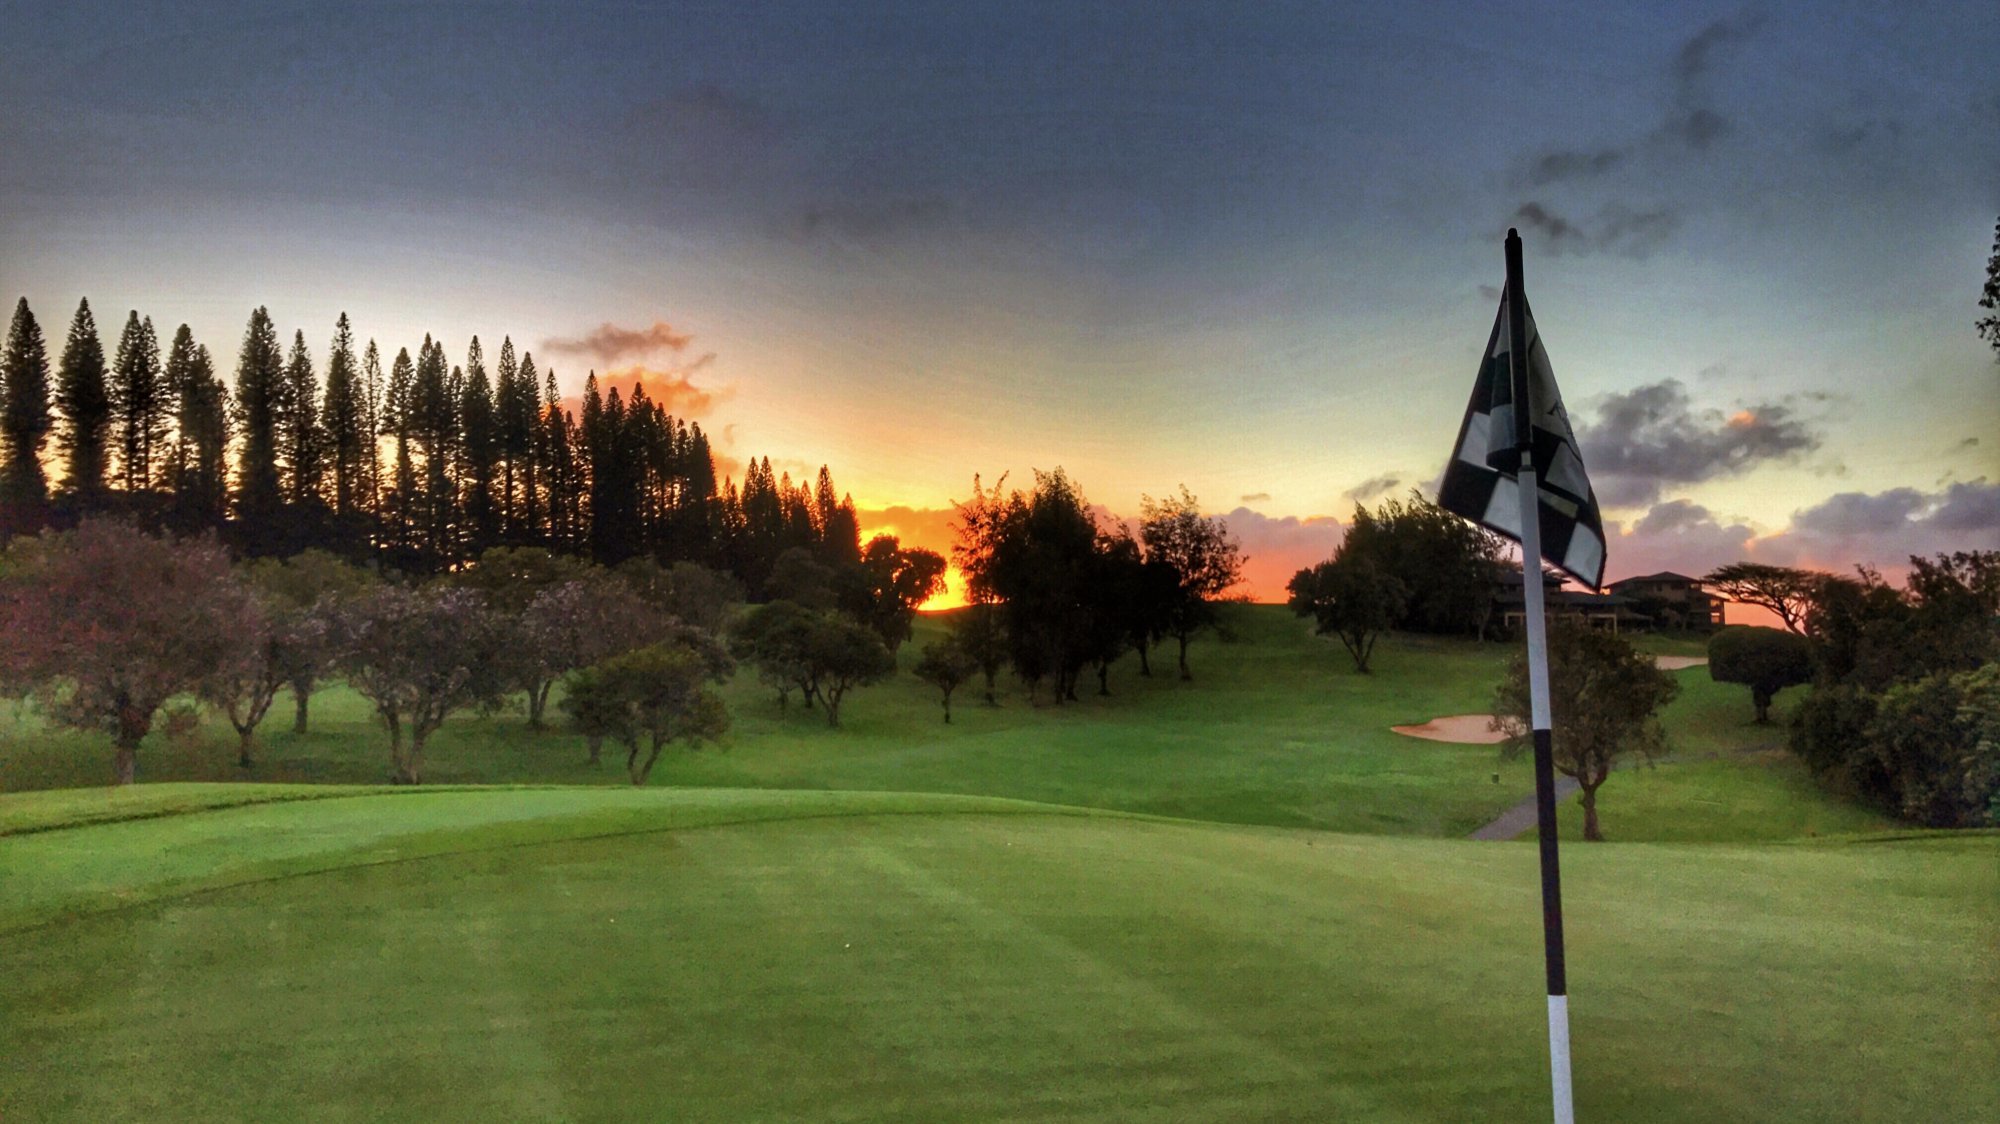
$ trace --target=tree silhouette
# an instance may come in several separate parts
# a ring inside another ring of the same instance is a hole
[[[323,473],[322,447],[324,440],[319,420],[319,384],[302,330],[295,332],[294,342],[283,373],[282,409],[278,417],[279,439],[287,500],[291,504],[309,508],[322,502],[320,491]]]
[[[1202,516],[1195,498],[1183,485],[1178,496],[1158,501],[1143,496],[1141,534],[1148,559],[1169,567],[1176,577],[1176,595],[1165,609],[1163,632],[1179,641],[1179,676],[1184,680],[1192,679],[1186,653],[1193,634],[1214,624],[1214,601],[1240,581],[1243,561],[1239,546],[1229,535],[1222,519]]]
[[[1977,306],[1987,310],[1989,314],[1976,321],[1976,329],[1995,351],[1996,361],[2000,361],[2000,221],[1996,221],[1994,247],[1988,263],[1981,297]]]
[[[0,535],[38,531],[47,516],[48,484],[39,458],[54,421],[50,407],[49,364],[44,337],[25,297],[19,299],[0,360]]]
[[[58,442],[63,453],[65,488],[87,508],[101,502],[109,466],[108,437],[113,415],[103,348],[88,302],[81,300],[70,327],[58,370],[56,400],[63,418]]]
[[[333,487],[334,514],[344,519],[355,514],[367,499],[367,461],[373,441],[367,416],[366,392],[353,349],[352,329],[346,312],[339,314],[328,359],[324,401],[321,416]],[[379,372],[379,356],[373,359]]]
[[[242,536],[253,553],[269,553],[275,545],[277,522],[284,499],[279,464],[282,428],[287,410],[284,363],[274,325],[266,309],[260,306],[251,315],[240,350],[235,383],[234,421],[242,439],[238,469],[237,514],[244,525]]]
[[[135,495],[150,490],[155,483],[154,452],[165,445],[173,403],[161,367],[158,342],[150,318],[142,320],[136,310],[130,313],[118,345],[109,384],[116,442],[120,456],[120,481],[126,493]]]

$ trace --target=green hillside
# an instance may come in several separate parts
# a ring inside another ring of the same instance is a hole
[[[1204,638],[1193,648],[1194,683],[1181,683],[1169,672],[1143,679],[1132,657],[1113,668],[1110,697],[1097,697],[1090,681],[1076,704],[1034,704],[1005,676],[999,707],[982,706],[974,689],[960,689],[951,726],[943,724],[935,692],[907,673],[853,695],[837,731],[797,704],[785,711],[747,669],[727,688],[734,727],[721,748],[670,757],[653,773],[655,785],[940,792],[997,796],[1227,822],[1435,836],[1462,836],[1524,797],[1533,785],[1526,763],[1501,761],[1494,748],[1423,741],[1391,733],[1389,726],[1486,709],[1513,646],[1403,635],[1385,638],[1369,676],[1356,675],[1345,653],[1280,606],[1230,606],[1228,639]],[[1674,765],[1608,783],[1601,796],[1607,832],[1615,839],[1754,839],[1859,831],[1888,825],[1877,816],[1826,797],[1785,758],[1736,756],[1782,740],[1783,725],[1752,726],[1747,690],[1711,683],[1704,669],[1678,671],[1684,693],[1665,715],[1674,760],[1691,765],[1722,755],[1704,776]],[[236,767],[233,734],[215,720],[180,742],[156,732],[141,751],[141,780],[379,783],[387,777],[386,739],[358,696],[336,685],[314,696],[311,733],[293,735],[286,697],[265,724],[260,764],[247,772]],[[432,741],[426,779],[441,783],[623,784],[617,765],[588,766],[582,740],[561,730],[529,731],[519,713],[456,716]],[[101,739],[47,729],[26,709],[0,716],[0,792],[103,784],[110,759]],[[928,617],[899,655],[906,670],[943,625]],[[1677,654],[1698,653],[1699,644],[1649,638],[1642,643]]]
[[[0,1119],[184,1120],[252,1119],[1381,1120],[1541,1119],[1546,1109],[1533,852],[1524,847],[1139,819],[988,800],[891,794],[541,789],[314,795],[274,788],[166,786],[117,808],[68,792],[0,797],[0,1057]],[[1600,1120],[1976,1120],[2000,1097],[1999,839],[1989,834],[1868,843],[1577,846],[1566,851],[1579,1117]]]

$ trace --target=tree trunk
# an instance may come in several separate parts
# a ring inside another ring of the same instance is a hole
[[[638,749],[636,739],[632,745],[632,750],[628,758],[628,772],[633,786],[642,786],[646,783],[651,770],[661,754],[662,746],[660,739],[652,738],[650,752],[642,763],[637,762]]]
[[[1108,671],[1109,667],[1108,663],[1100,663],[1097,670],[1100,689],[1098,693],[1099,697],[1107,697],[1111,695],[1108,686]]]
[[[601,762],[602,735],[592,734],[586,736],[589,757],[587,762],[593,766],[598,766]]]
[[[136,781],[136,750],[150,728],[151,714],[140,714],[138,707],[127,704],[120,707],[114,741],[116,752],[114,758],[114,785],[130,785]]]
[[[1191,681],[1192,676],[1187,661],[1187,652],[1190,640],[1190,634],[1184,632],[1178,636],[1179,658],[1179,678],[1184,681]]]
[[[998,707],[996,692],[996,675],[994,671],[984,671],[984,696],[986,705],[990,707]]]
[[[823,694],[821,700],[824,705],[829,727],[838,727],[838,711],[841,699],[841,691],[827,694]]]
[[[1755,722],[1760,725],[1768,724],[1768,712],[1773,699],[1773,693],[1753,686],[1753,702],[1756,713]]]
[[[403,745],[402,726],[399,714],[394,712],[382,712],[382,717],[391,736],[392,783],[401,783],[400,779],[403,774]]]
[[[412,731],[409,749],[402,762],[399,777],[399,783],[414,785],[421,783],[424,744],[428,733],[420,722]]]
[[[1140,661],[1140,673],[1142,677],[1150,678],[1152,674],[1148,655],[1149,647],[1147,643],[1142,640],[1135,645]]]
[[[1596,785],[1580,788],[1580,802],[1585,815],[1584,832],[1584,840],[1594,842],[1603,842],[1604,838],[1599,822],[1595,800]]]
[[[539,732],[544,729],[544,715],[547,701],[553,687],[553,680],[535,680],[527,689],[528,701],[528,728]]]
[[[947,689],[943,694],[942,702],[944,714],[944,722],[951,725],[951,711],[950,706],[951,692]]]
[[[293,733],[302,735],[308,732],[309,704],[315,681],[311,677],[292,681],[290,685],[295,698],[295,709],[293,727]]]
[[[253,757],[254,727],[238,729],[239,737],[239,767],[246,769],[253,767],[254,763]]]

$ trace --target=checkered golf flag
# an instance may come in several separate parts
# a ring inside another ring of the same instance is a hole
[[[1543,345],[1524,299],[1524,316],[1528,346],[1533,463],[1538,477],[1541,548],[1543,559],[1594,590],[1600,587],[1605,561],[1605,541],[1598,504],[1592,491]],[[1510,373],[1507,299],[1504,295],[1454,451],[1438,492],[1440,506],[1519,543],[1522,512],[1517,481],[1520,463],[1516,442]]]

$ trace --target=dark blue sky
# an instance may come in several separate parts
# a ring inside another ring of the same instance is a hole
[[[2000,202],[2000,13],[1988,3],[1649,5],[1575,13],[1544,5],[1299,5],[5,4],[0,96],[0,283],[29,297],[54,333],[82,294],[112,320],[132,306],[231,355],[249,307],[262,303],[321,350],[339,309],[387,347],[505,335],[552,355],[564,380],[637,366],[689,384],[685,407],[731,440],[724,452],[830,463],[866,504],[936,510],[979,473],[1066,465],[1116,510],[1184,482],[1251,534],[1322,544],[1304,518],[1341,514],[1372,489],[1427,483],[1444,459],[1491,316],[1505,228],[1523,228],[1531,294],[1567,397],[1590,442],[1632,566],[1746,550],[1839,562],[2000,532],[2000,453],[2000,373],[1969,325]],[[547,348],[601,325],[661,322],[694,337],[685,349]]]

